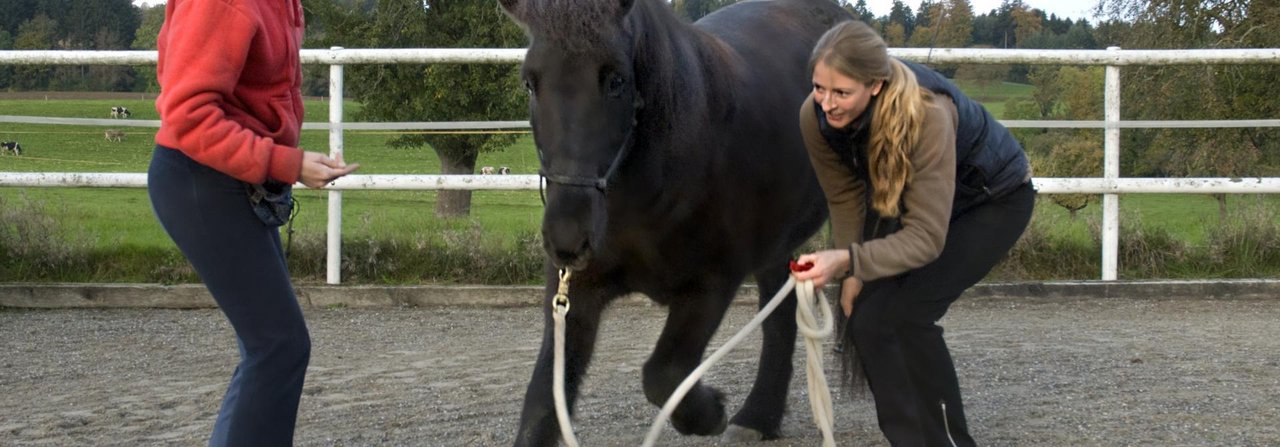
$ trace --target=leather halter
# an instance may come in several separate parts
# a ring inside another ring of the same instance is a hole
[[[633,103],[633,112],[631,124],[618,151],[606,172],[603,176],[595,177],[555,174],[547,172],[546,163],[543,151],[540,145],[536,145],[540,166],[539,174],[546,182],[569,186],[586,187],[593,187],[602,192],[606,192],[610,180],[616,173],[633,146],[633,136],[638,123],[637,117],[639,111],[643,106],[643,101],[637,92],[635,101]],[[542,196],[542,181],[538,190]],[[542,199],[545,205],[545,194]]]

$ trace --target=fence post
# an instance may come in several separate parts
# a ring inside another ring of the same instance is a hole
[[[1113,188],[1120,175],[1120,134],[1119,123],[1121,119],[1120,100],[1121,102],[1119,65],[1107,65],[1105,69],[1105,95],[1104,178]],[[1119,196],[1115,193],[1103,194],[1103,212],[1101,233],[1102,255],[1102,280],[1110,281],[1117,280],[1119,243]],[[1106,50],[1119,52],[1122,48],[1113,46]]]
[[[329,190],[328,195],[327,248],[327,284],[340,284],[342,204],[342,190]],[[329,121],[330,127],[329,134],[330,156],[335,158],[341,156],[343,152],[343,131],[342,127],[343,117],[344,83],[344,66],[340,64],[332,64],[330,68],[329,91]],[[334,46],[329,49],[335,53],[342,50],[342,47]]]

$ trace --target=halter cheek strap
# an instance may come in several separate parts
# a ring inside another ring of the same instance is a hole
[[[545,179],[547,183],[554,183],[567,186],[588,187],[593,187],[602,192],[607,191],[610,179],[616,174],[622,162],[629,153],[633,145],[634,135],[638,122],[637,118],[639,110],[643,107],[643,101],[637,93],[636,99],[633,105],[633,113],[631,124],[614,158],[605,174],[599,177],[577,176],[556,174],[547,172],[545,157],[541,147],[537,145],[537,153],[539,157],[540,165],[539,175]],[[543,182],[540,182],[539,189],[544,205],[546,200],[542,190]]]

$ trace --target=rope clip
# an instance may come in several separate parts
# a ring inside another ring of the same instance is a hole
[[[552,303],[555,311],[565,314],[569,311],[570,303],[568,295],[569,287],[569,281],[572,274],[572,270],[565,268],[559,270],[559,281],[558,290],[553,298]]]

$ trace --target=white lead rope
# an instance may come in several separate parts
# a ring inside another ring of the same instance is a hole
[[[796,319],[801,332],[806,338],[806,348],[808,352],[807,375],[811,405],[815,419],[824,435],[824,447],[835,447],[832,432],[833,412],[830,395],[822,368],[822,355],[821,340],[833,332],[833,319],[830,312],[830,306],[823,294],[817,293],[821,303],[824,327],[814,328],[814,317],[811,309],[815,291],[812,281],[805,281],[797,291],[798,305]],[[663,426],[686,394],[712,365],[739,344],[769,316],[796,285],[795,277],[789,276],[788,280],[763,309],[734,336],[700,364],[675,390],[664,405],[651,427],[642,447],[652,447],[661,433]]]
[[[799,284],[796,291],[798,304],[796,318],[798,329],[804,335],[807,355],[806,370],[810,404],[815,421],[823,435],[823,447],[835,447],[833,432],[834,416],[833,405],[823,366],[822,341],[833,333],[834,321],[831,311],[831,307],[822,293],[816,290],[811,280]],[[812,308],[816,304],[822,319],[820,326]],[[816,291],[820,303],[815,303],[814,296]]]
[[[563,441],[567,447],[578,447],[578,443],[572,428],[564,387],[564,371],[565,317],[570,308],[568,298],[569,280],[573,271],[569,269],[561,269],[557,295],[553,296],[552,307],[552,315],[554,322],[553,394],[557,417]]]
[[[806,373],[809,389],[809,396],[815,420],[823,434],[823,447],[835,447],[832,427],[834,415],[832,401],[823,370],[821,341],[832,334],[834,325],[829,303],[820,291],[816,291],[811,281],[805,281],[797,291],[798,302],[796,319],[799,330],[806,340],[807,361]],[[652,425],[642,447],[652,447],[660,435],[664,425],[683,398],[711,366],[739,344],[773,312],[792,289],[796,288],[795,277],[789,277],[787,282],[756,316],[735,335],[700,364],[676,389],[668,399]],[[569,310],[568,287],[571,271],[561,270],[558,292],[553,299],[554,341],[555,357],[553,369],[553,395],[563,441],[568,447],[579,447],[570,422],[564,390],[564,337],[565,315]],[[822,325],[818,326],[813,310],[816,293]]]

